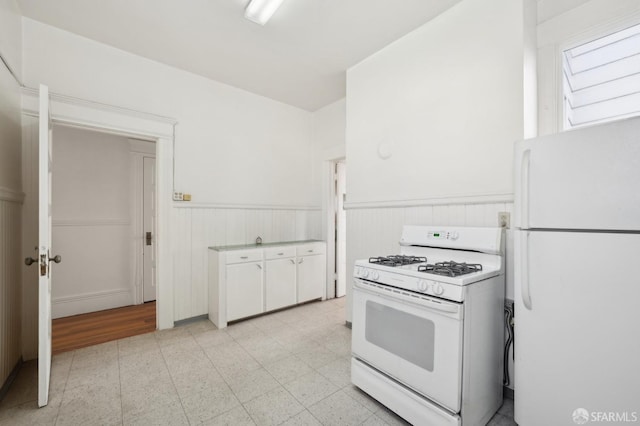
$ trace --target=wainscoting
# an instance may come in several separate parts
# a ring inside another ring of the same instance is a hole
[[[311,239],[323,239],[321,232],[321,210],[313,209],[222,208],[201,206],[193,207],[186,204],[182,206],[177,203],[172,210],[171,221],[171,231],[172,251],[174,278],[174,322],[208,313],[208,276],[207,253],[209,246],[244,244],[251,244],[255,242],[256,237],[260,236],[265,243],[269,242]]]
[[[22,354],[21,341],[21,299],[20,270],[22,262],[20,258],[21,234],[21,206],[19,201],[10,197],[5,197],[0,192],[0,388],[18,362]]]

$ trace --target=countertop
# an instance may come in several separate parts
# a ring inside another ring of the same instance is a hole
[[[248,249],[253,249],[273,247],[281,246],[294,245],[304,244],[309,243],[325,243],[321,240],[301,240],[299,241],[271,242],[272,243],[252,244],[231,245],[223,246],[213,246],[207,247],[211,250],[220,251],[228,251]]]

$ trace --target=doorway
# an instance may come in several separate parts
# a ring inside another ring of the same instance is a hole
[[[92,130],[53,125],[52,219],[52,248],[64,258],[52,276],[52,317],[56,319],[140,304],[147,300],[155,300],[155,250],[154,243],[156,218],[155,199],[155,143]],[[145,283],[149,289],[144,291]]]
[[[156,329],[166,329],[174,327],[173,266],[171,260],[171,237],[170,228],[171,196],[173,189],[173,171],[175,131],[178,122],[173,118],[145,112],[49,92],[49,110],[50,124],[94,131],[154,142],[156,147],[156,222],[157,236],[154,240],[156,258],[155,273],[157,283],[156,316]],[[22,236],[23,258],[33,255],[33,248],[39,242],[39,127],[39,117],[43,102],[38,89],[24,88],[22,92],[22,119],[23,133],[22,156],[22,173],[24,194]],[[29,270],[27,265],[22,274],[22,312],[23,320],[22,335],[23,357],[27,360],[35,358],[38,354],[39,318],[38,305],[39,295],[38,276],[35,269]],[[91,247],[95,255],[93,261],[105,261],[101,258],[99,247]]]
[[[346,164],[344,158],[335,162],[335,200],[334,204],[335,208],[334,216],[335,228],[335,270],[336,282],[335,293],[336,297],[343,297],[346,293],[346,212],[344,209],[344,204],[346,197]]]

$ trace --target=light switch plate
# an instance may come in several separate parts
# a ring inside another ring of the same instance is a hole
[[[173,195],[173,200],[176,201],[182,201],[183,199],[183,193],[181,192],[174,192]]]

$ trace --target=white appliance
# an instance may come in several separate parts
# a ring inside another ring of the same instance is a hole
[[[635,268],[640,261],[640,118],[635,118],[519,142],[515,149],[516,181],[514,253],[515,293],[515,420],[521,426],[582,424],[588,421],[608,421],[617,424],[640,419],[640,279]]]
[[[364,391],[414,425],[485,425],[502,403],[504,276],[502,249],[502,231],[498,228],[472,228],[404,226],[400,246],[400,255],[357,260],[354,267],[352,337],[352,382]]]

